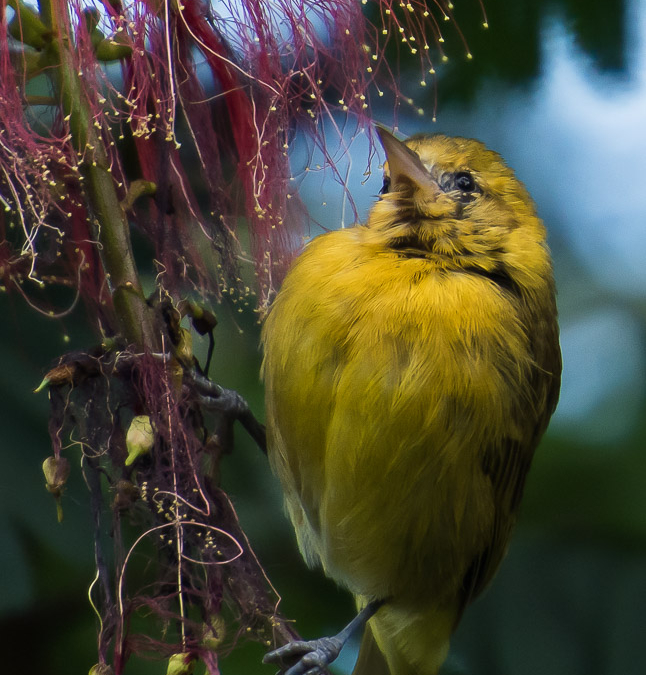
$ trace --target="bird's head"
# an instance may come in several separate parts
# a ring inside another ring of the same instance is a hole
[[[440,135],[415,135],[402,142],[381,126],[376,128],[388,160],[384,167],[384,185],[380,197],[371,210],[367,225],[374,237],[388,249],[398,251],[402,257],[425,257],[440,268],[473,271],[487,275],[509,278],[509,283],[531,286],[539,282],[541,276],[552,276],[544,226],[537,216],[533,202],[526,189],[499,155],[477,140]]]

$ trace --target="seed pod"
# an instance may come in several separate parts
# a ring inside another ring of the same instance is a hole
[[[128,454],[124,464],[129,467],[141,456],[149,453],[154,443],[154,432],[148,415],[140,415],[133,418],[128,429],[126,436],[126,445]]]
[[[178,653],[171,656],[168,661],[168,665],[166,675],[191,675],[194,669],[196,661],[192,654],[188,653]]]
[[[70,465],[68,460],[63,457],[50,456],[43,462],[42,469],[45,476],[47,490],[56,497],[60,497],[63,488],[69,476],[70,470]]]
[[[63,457],[49,456],[43,463],[42,468],[46,481],[46,488],[56,499],[57,517],[59,524],[63,519],[63,513],[60,499],[66,482],[70,472],[70,465],[68,460]]]
[[[103,663],[98,663],[91,667],[89,671],[88,675],[114,675],[114,670],[110,665]]]

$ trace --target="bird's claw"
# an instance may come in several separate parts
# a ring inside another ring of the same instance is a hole
[[[337,658],[343,646],[343,641],[337,637],[326,637],[308,641],[293,641],[265,655],[263,662],[277,664],[284,671],[284,675],[319,675]]]
[[[185,382],[190,383],[193,387],[197,395],[199,402],[206,408],[212,410],[216,410],[234,418],[238,418],[249,410],[248,404],[240,394],[233,390],[224,388],[208,379],[207,377],[194,370],[184,372]]]

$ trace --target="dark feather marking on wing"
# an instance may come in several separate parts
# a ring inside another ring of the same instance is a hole
[[[491,480],[496,511],[490,545],[474,558],[463,579],[461,605],[458,617],[470,603],[482,592],[494,575],[506,552],[508,541],[516,519],[516,513],[521,500],[528,470],[530,466],[534,448],[522,448],[518,441],[507,439],[494,448],[488,449],[484,454],[482,469]]]
[[[521,442],[508,438],[485,450],[482,462],[482,470],[491,480],[496,511],[490,545],[474,558],[463,579],[461,604],[458,620],[465,608],[482,592],[494,575],[506,552],[508,542],[522,497],[527,476],[535,450],[556,407],[560,386],[561,361],[555,312],[550,323],[544,329],[539,340],[535,334],[530,336],[531,350],[536,360],[542,366],[534,369],[531,388],[542,412],[537,417],[531,434]],[[527,410],[518,410],[518,416],[527,415]]]

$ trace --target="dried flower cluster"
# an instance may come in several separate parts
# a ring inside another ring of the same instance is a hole
[[[231,285],[245,293],[239,274],[241,222],[249,230],[261,304],[267,300],[302,238],[302,215],[288,189],[290,140],[297,130],[310,134],[325,152],[324,126],[329,125],[341,136],[342,113],[351,113],[359,128],[367,121],[371,100],[390,90],[397,104],[403,99],[398,89],[398,58],[401,48],[419,60],[422,84],[435,73],[431,53],[444,55],[441,22],[451,20],[451,2],[358,2],[354,0],[252,0],[206,4],[197,0],[167,2],[104,0],[46,0],[37,8],[10,0],[0,32],[0,198],[4,212],[0,228],[0,274],[6,287],[31,295],[32,287],[22,282],[71,284],[88,301],[104,306],[110,299],[96,247],[102,225],[90,166],[107,171],[112,189],[127,218],[149,237],[167,288],[178,292],[192,286],[202,295],[218,296]]]

